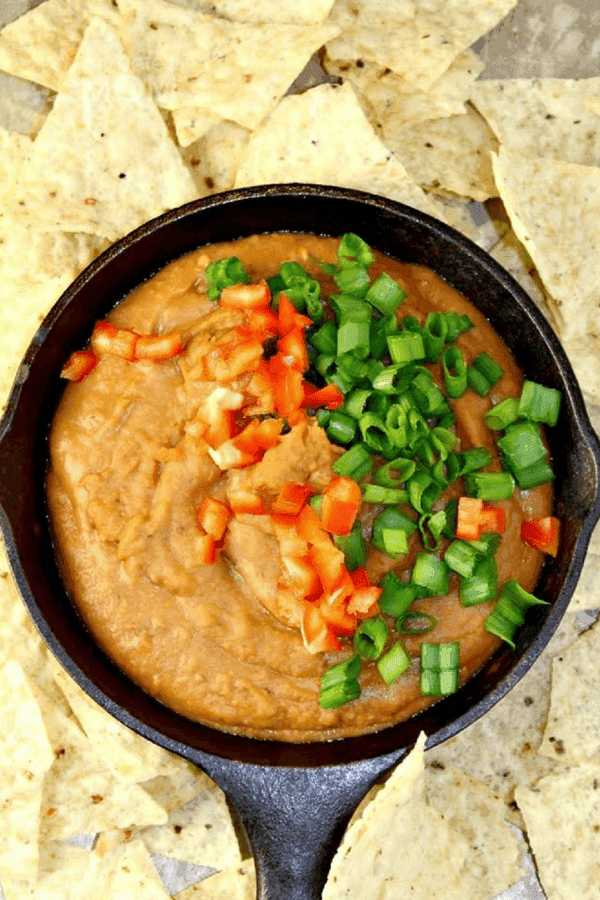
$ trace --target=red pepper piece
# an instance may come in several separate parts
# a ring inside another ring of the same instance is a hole
[[[322,588],[320,580],[313,566],[306,557],[288,555],[281,558],[284,572],[281,582],[282,587],[291,589],[298,595],[313,602],[322,594]]]
[[[277,314],[271,308],[264,308],[262,309],[254,309],[249,314],[246,327],[253,333],[260,337],[263,340],[277,335],[279,326]]]
[[[309,548],[308,556],[321,580],[325,593],[332,593],[337,586],[342,583],[342,580],[346,571],[344,563],[345,558],[343,552],[336,548],[332,542],[329,540],[314,545]]]
[[[174,331],[167,334],[161,335],[140,335],[137,340],[135,347],[135,359],[146,359],[155,361],[159,361],[171,358],[181,354],[184,350],[179,331]]]
[[[305,648],[312,654],[335,651],[341,649],[341,644],[336,636],[326,623],[317,605],[306,602],[305,607],[301,630]]]
[[[353,593],[348,602],[348,612],[355,615],[361,619],[371,617],[379,613],[379,598],[383,589],[374,586],[360,588]]]
[[[329,540],[327,533],[322,529],[320,519],[314,510],[310,505],[306,505],[301,511],[298,517],[296,528],[299,536],[309,544],[317,544]]]
[[[278,329],[280,336],[284,337],[296,328],[301,330],[313,324],[313,320],[298,313],[295,307],[285,293],[281,292],[279,296]]]
[[[492,506],[484,503],[482,509],[480,517],[481,528],[481,532],[491,532],[500,534],[504,533],[506,529],[507,519],[505,510],[501,507],[497,506]]]
[[[354,634],[357,628],[357,620],[356,616],[349,613],[346,600],[333,600],[326,595],[319,601],[319,609],[323,618],[331,630],[337,635],[350,635]]]
[[[521,539],[526,543],[534,548],[551,555],[556,556],[558,549],[560,530],[560,523],[557,518],[550,516],[523,521],[521,525]]]
[[[337,385],[333,383],[326,386],[320,389],[316,389],[306,383],[304,385],[304,399],[302,405],[304,407],[315,407],[324,406],[330,410],[338,409],[344,402],[344,396]]]
[[[220,446],[234,435],[235,431],[235,427],[234,410],[222,409],[215,416],[215,420],[208,425],[204,438],[211,447],[216,448]]]
[[[286,482],[280,489],[276,498],[272,505],[272,512],[279,514],[293,516],[298,516],[305,505],[309,496],[314,493],[314,489],[308,484],[292,482]]]
[[[216,558],[216,542],[214,537],[209,534],[198,534],[196,537],[197,561],[199,565],[213,564]]]
[[[97,356],[108,355],[114,355],[129,361],[133,361],[135,357],[135,350],[139,335],[128,329],[118,328],[110,322],[102,320],[95,324],[91,339],[92,349]]]
[[[268,285],[264,279],[256,284],[237,284],[223,289],[220,296],[220,302],[222,306],[231,307],[248,310],[263,308],[268,307],[271,299],[271,294]]]
[[[372,585],[368,574],[366,568],[362,567],[350,573],[351,578],[355,589],[370,588]]]
[[[359,485],[352,479],[345,477],[333,479],[326,487],[323,493],[323,503],[321,520],[323,528],[328,532],[338,535],[348,535],[352,529],[362,501],[362,495]]]
[[[302,376],[300,372],[294,369],[286,369],[285,373],[278,378],[275,387],[275,396],[276,408],[279,414],[285,418],[291,413],[300,408],[304,394],[302,384]]]
[[[289,366],[301,372],[305,372],[309,366],[309,358],[303,333],[299,328],[294,328],[286,335],[280,339],[278,347],[279,351],[283,356],[287,365],[289,359]]]
[[[91,372],[98,362],[98,358],[92,349],[83,351],[75,351],[69,358],[61,371],[61,377],[77,383],[82,380]]]
[[[217,541],[221,540],[225,533],[227,526],[232,514],[230,509],[223,503],[211,497],[205,497],[197,510],[196,521],[199,527],[205,532],[213,537]]]
[[[481,533],[481,514],[484,502],[480,499],[463,496],[459,498],[458,506],[456,536],[461,539],[466,540],[478,540]]]

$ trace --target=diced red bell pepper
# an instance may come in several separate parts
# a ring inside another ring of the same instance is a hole
[[[309,496],[314,493],[314,489],[308,484],[292,482],[286,482],[280,489],[276,498],[271,507],[273,513],[295,517],[299,515]]]
[[[330,540],[310,546],[308,552],[308,556],[321,580],[325,592],[330,593],[335,589],[336,585],[340,584],[346,570],[345,565],[345,558],[343,552],[336,547]]]
[[[154,361],[160,361],[172,358],[182,353],[184,349],[181,341],[181,337],[179,331],[175,331],[162,335],[140,335],[135,345],[135,359],[146,359]]]
[[[290,333],[293,329],[297,328],[301,330],[313,324],[313,320],[300,314],[285,293],[281,292],[279,296],[278,331],[280,336],[284,337]]]
[[[230,509],[223,503],[211,497],[205,497],[199,507],[196,514],[196,520],[199,527],[205,532],[213,537],[217,542],[223,538],[232,514]]]
[[[321,598],[319,605],[319,609],[323,618],[331,630],[337,635],[350,635],[354,634],[357,628],[357,619],[355,615],[350,614],[347,607],[347,603],[343,600],[333,600],[326,595]]]
[[[220,296],[220,304],[223,306],[248,310],[268,307],[271,300],[271,295],[269,287],[265,280],[262,280],[255,284],[237,284],[223,289]]]
[[[353,593],[348,602],[348,612],[355,615],[361,619],[371,617],[379,613],[379,598],[383,589],[374,586],[360,588]]]
[[[481,533],[481,514],[484,502],[480,499],[460,496],[458,504],[456,536],[464,540],[478,540]]]
[[[368,588],[372,586],[366,568],[362,567],[350,573],[351,578],[355,589]]]
[[[560,522],[556,517],[549,516],[523,521],[521,525],[521,539],[526,543],[534,548],[556,557],[558,550],[560,530]]]
[[[312,654],[335,651],[341,649],[341,644],[336,636],[326,623],[317,605],[306,602],[305,607],[301,630],[305,648]]]
[[[287,369],[277,380],[275,384],[275,396],[276,408],[279,414],[285,418],[291,413],[300,408],[304,394],[302,384],[302,376],[300,372],[294,369]]]
[[[314,602],[322,593],[322,588],[320,580],[313,566],[306,557],[288,556],[282,556],[283,575],[281,584],[292,589],[297,595]]]
[[[263,350],[262,343],[256,338],[245,340],[236,340],[220,346],[204,357],[205,379],[218,381],[223,383],[230,382],[240,375],[255,370],[258,366],[263,357]]]
[[[205,565],[214,563],[216,556],[216,542],[214,537],[209,534],[199,534],[196,535],[197,561],[199,565]]]
[[[251,379],[245,389],[247,397],[245,412],[248,416],[269,414],[275,412],[275,390],[268,371],[267,365],[263,359],[253,374]]]
[[[310,544],[317,544],[321,542],[326,542],[330,539],[326,532],[322,529],[320,520],[313,508],[309,505],[305,505],[298,516],[296,528],[299,536],[305,540]]]
[[[338,409],[344,402],[344,396],[337,385],[332,383],[322,388],[317,389],[307,383],[304,383],[304,399],[302,405],[304,407],[315,407],[324,406],[330,410]]]
[[[82,380],[91,372],[98,362],[98,358],[92,349],[83,351],[77,351],[73,352],[65,364],[60,374],[64,378],[74,382],[78,382]]]
[[[494,533],[503,534],[506,529],[507,521],[506,512],[502,507],[489,505],[484,502],[480,517],[481,531],[486,533],[490,532]]]
[[[235,422],[233,410],[225,409],[220,409],[215,414],[214,421],[208,424],[204,437],[207,442],[211,447],[216,448],[220,446],[234,435],[235,429]]]
[[[324,489],[321,521],[324,529],[329,532],[338,535],[347,535],[351,531],[357,516],[362,500],[362,493],[360,487],[352,478],[341,477],[332,480]]]
[[[271,418],[267,418],[260,422],[254,436],[257,446],[266,451],[278,445],[281,440],[281,432],[284,424],[281,419]]]
[[[288,414],[287,418],[288,424],[292,427],[301,423],[308,424],[308,418],[304,410],[300,409],[296,409]]]
[[[91,341],[92,349],[97,356],[108,355],[114,355],[129,361],[133,361],[135,357],[135,350],[139,335],[128,329],[118,328],[112,323],[105,320],[97,321],[92,334]]]
[[[263,340],[277,335],[279,324],[277,315],[271,308],[265,308],[261,309],[254,309],[249,314],[247,324],[247,328]]]
[[[228,498],[232,510],[234,514],[241,514],[264,515],[265,509],[262,500],[255,492],[239,490],[234,493],[230,494]]]
[[[309,358],[303,333],[299,328],[295,328],[279,340],[278,349],[283,356],[286,364],[302,373],[308,369],[309,365]]]
[[[235,443],[235,439],[230,439],[225,441],[216,448],[208,447],[208,453],[218,467],[223,471],[234,468],[244,468],[255,463],[257,459],[256,455],[242,451]]]

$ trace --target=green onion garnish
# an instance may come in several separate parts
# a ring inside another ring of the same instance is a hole
[[[319,353],[333,355],[337,354],[337,329],[333,321],[327,320],[310,338],[310,342]]]
[[[456,539],[449,544],[444,555],[444,560],[449,567],[463,577],[468,578],[473,574],[480,555],[476,548],[471,544],[460,539]]]
[[[387,552],[383,537],[383,530],[401,530],[405,532],[408,539],[417,527],[414,521],[405,513],[395,507],[386,507],[375,519],[373,525],[373,532],[371,542],[373,546],[383,552]]]
[[[354,636],[354,647],[361,657],[369,659],[378,659],[382,652],[388,636],[388,627],[383,618],[379,617],[364,620],[359,626]]]
[[[497,430],[502,430],[515,421],[519,416],[519,400],[515,398],[509,397],[503,400],[484,413],[483,418],[484,422],[490,429]]]
[[[223,289],[241,283],[250,283],[250,277],[248,273],[245,269],[240,259],[234,256],[231,256],[226,258],[217,260],[209,264],[205,271],[205,276],[208,285],[207,290],[207,295],[209,300],[215,300],[219,298]]]
[[[367,548],[361,530],[359,523],[356,523],[351,532],[347,535],[332,535],[336,545],[344,554],[346,567],[349,571],[353,571],[364,566],[367,560]]]
[[[486,630],[502,639],[515,649],[514,636],[517,627],[524,623],[528,608],[535,605],[547,605],[546,601],[541,600],[523,589],[516,580],[510,580],[503,587],[499,600],[494,609],[485,619],[485,626]]]
[[[443,352],[442,359],[442,365],[444,377],[444,382],[447,394],[454,399],[460,398],[467,389],[467,366],[463,355],[459,348],[455,346],[450,346]]]
[[[467,495],[473,497],[487,501],[495,501],[505,499],[509,499],[512,495],[514,487],[514,480],[509,472],[496,472],[492,473],[474,472],[466,476],[465,480],[465,484]]]
[[[379,598],[379,605],[382,611],[396,618],[401,617],[405,614],[417,595],[417,590],[415,586],[409,582],[402,582],[394,572],[388,571],[381,582],[382,592]]]
[[[387,653],[380,658],[377,663],[377,667],[380,674],[385,683],[389,685],[396,681],[409,667],[412,660],[400,642],[396,642]]]
[[[476,605],[490,601],[496,596],[498,585],[498,577],[497,566],[493,556],[488,555],[478,560],[471,575],[461,578],[459,591],[461,604],[466,607]]]
[[[393,505],[405,503],[408,499],[408,492],[402,489],[386,487],[375,484],[366,484],[363,489],[363,501],[369,503],[387,505]]]
[[[449,568],[447,564],[432,554],[426,553],[419,553],[416,557],[411,579],[415,584],[427,591],[427,596],[442,596],[448,593],[449,587]]]
[[[519,402],[518,411],[519,416],[553,426],[557,424],[562,395],[560,391],[542,385],[531,381],[525,381]]]
[[[374,262],[374,255],[369,246],[364,240],[354,233],[350,232],[344,234],[341,239],[337,252],[339,262],[342,267],[348,266],[357,263],[366,269]]]
[[[401,333],[389,335],[387,339],[388,348],[392,361],[397,364],[406,365],[414,361],[420,360],[424,360],[426,355],[422,336],[418,333],[409,331],[402,331]]]
[[[431,615],[421,611],[407,612],[399,618],[396,624],[396,628],[399,633],[403,635],[420,635],[429,633],[437,627],[438,621]],[[414,623],[411,627],[410,622]]]
[[[430,696],[440,696],[454,693],[458,688],[458,680],[460,645],[458,641],[446,643],[436,644],[424,642],[421,646],[421,693]]]
[[[319,702],[322,707],[328,709],[338,707],[359,697],[361,692],[357,679],[362,667],[362,661],[357,653],[348,659],[331,667],[323,673],[321,680],[321,686]]]
[[[332,467],[335,473],[342,477],[350,477],[355,481],[359,481],[367,475],[374,466],[374,462],[370,453],[362,444],[354,444],[333,463]]]
[[[356,420],[346,415],[338,410],[331,411],[331,413],[327,427],[327,434],[330,440],[335,443],[345,445],[350,443],[354,440],[357,429],[357,425]]]
[[[378,277],[370,286],[365,296],[365,300],[369,303],[384,316],[392,316],[406,297],[406,291],[399,286],[387,273],[383,272]]]
[[[503,370],[488,354],[484,352],[475,359],[467,369],[467,378],[468,386],[482,396],[487,395],[493,386],[499,381],[503,374]]]

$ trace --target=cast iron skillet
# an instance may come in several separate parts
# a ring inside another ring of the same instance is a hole
[[[142,735],[201,767],[224,789],[241,818],[255,858],[260,900],[317,900],[321,895],[330,861],[351,814],[368,789],[406,754],[422,729],[431,748],[474,722],[508,692],[531,666],[556,629],[576,585],[593,527],[600,514],[600,445],[592,429],[572,369],[551,328],[517,283],[478,247],[448,227],[412,208],[375,196],[338,188],[295,184],[242,189],[196,201],[153,220],[114,245],[86,269],[53,307],[34,339],[19,370],[0,433],[0,518],[10,563],[21,594],[49,648],[85,691],[119,720]],[[47,462],[47,434],[62,388],[59,373],[68,353],[87,344],[93,323],[134,287],[175,258],[202,245],[261,232],[292,231],[338,235],[352,229],[377,248],[403,260],[427,265],[475,303],[504,337],[526,375],[564,392],[560,420],[549,436],[556,478],[556,508],[564,526],[559,555],[545,563],[536,592],[551,605],[530,610],[526,625],[518,631],[516,652],[505,645],[455,696],[447,697],[407,722],[373,735],[309,745],[262,741],[226,734],[192,722],[168,709],[139,689],[100,651],[72,605],[59,574],[47,520],[44,485]]]

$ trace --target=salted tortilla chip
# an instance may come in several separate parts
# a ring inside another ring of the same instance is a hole
[[[600,256],[597,251],[600,241],[600,168],[530,156],[500,147],[500,152],[492,157],[494,176],[515,232],[533,259],[544,283],[556,304],[560,319],[561,337],[572,339],[600,333],[600,311],[598,307],[598,292],[600,288]]]
[[[8,131],[0,127],[0,196],[11,188],[19,170],[31,145],[31,139],[24,135]]]
[[[577,337],[562,336],[563,344],[580,385],[585,398],[589,401],[600,404],[600,336],[591,333],[586,336]],[[596,300],[597,295],[593,294],[588,300],[591,306]]]
[[[283,3],[279,0],[170,0],[180,6],[208,13],[212,12],[235,21],[255,23],[271,23],[278,22],[305,25],[313,25],[320,24],[327,16],[335,0],[304,0],[300,3]]]
[[[548,712],[550,699],[551,659],[576,638],[581,630],[576,617],[567,613],[547,648],[521,680],[511,689],[507,695],[482,717],[460,733],[427,752],[427,764],[451,765],[463,771],[484,784],[505,801],[507,817],[517,824],[523,824],[513,805],[515,787],[520,784],[527,787],[536,783],[539,778],[553,772],[557,764],[537,753]]]
[[[181,771],[188,773],[194,770],[184,760],[135,733],[104,710],[81,689],[65,670],[56,664],[54,672],[55,680],[65,695],[73,711],[87,736],[94,745],[101,749],[103,761],[111,770],[119,781],[128,784],[145,781],[160,776],[176,775]]]
[[[120,847],[115,853],[115,859],[114,872],[107,900],[130,900],[134,897],[140,900],[169,900],[169,896],[165,890],[161,880],[148,852],[141,841],[135,840]]]
[[[492,171],[491,155],[498,145],[487,123],[475,113],[470,110],[463,114],[425,121],[400,123],[390,118],[382,124],[380,135],[382,140],[402,162],[410,176],[422,187],[432,191],[445,192],[479,201],[483,201],[498,194]]]
[[[0,879],[6,900],[14,900],[29,893],[36,884],[39,855],[38,837],[44,777],[55,759],[32,684],[16,662],[8,661],[0,670],[0,718],[2,722],[0,737],[0,841]]]
[[[491,256],[506,270],[510,273],[550,321],[554,323],[552,312],[547,303],[544,295],[533,279],[516,247],[503,240],[489,251]]]
[[[505,148],[545,158],[551,158],[584,165],[597,166],[600,158],[600,110],[591,110],[588,101],[600,94],[600,77],[576,80],[561,78],[486,80],[475,82],[470,88],[470,98],[480,112],[485,117]]]
[[[600,890],[600,767],[592,763],[585,764],[545,777],[532,788],[517,788],[516,798],[526,823],[528,839],[532,848],[540,881],[549,900],[599,900]]]
[[[253,859],[249,859],[232,868],[223,870],[188,887],[174,895],[174,900],[255,900],[256,894],[256,879]]]
[[[432,0],[426,4],[415,3],[411,0],[365,0],[359,5],[352,0],[337,0],[329,18],[343,29],[342,34],[327,44],[328,54],[335,59],[365,59],[390,68],[405,79],[406,83],[422,90],[428,90],[458,56],[499,22],[515,4],[512,0],[479,0],[466,4],[461,0]]]
[[[432,85],[428,91],[416,89],[409,85],[404,78],[388,68],[367,60],[333,60],[326,55],[322,65],[327,73],[351,82],[358,94],[372,123],[385,123],[388,119],[399,123],[412,120],[427,120],[465,113],[465,104],[472,84],[484,68],[484,63],[469,49],[457,57],[450,66]]]
[[[206,195],[231,189],[234,184],[244,150],[251,135],[250,131],[234,122],[223,120],[208,131],[200,140],[196,141],[183,151],[183,157],[188,164],[200,192]]]
[[[84,896],[93,896],[99,900],[105,900],[106,896],[105,889],[107,885],[109,870],[103,861],[99,864],[91,852],[80,847],[57,841],[50,841],[41,845],[38,878],[35,893],[35,900],[79,900]]]
[[[53,703],[47,701],[42,704],[42,712],[55,757],[54,761],[45,778],[42,802],[42,819],[40,831],[42,840],[56,840],[116,828],[123,828],[133,825],[161,824],[167,821],[167,813],[137,784],[128,785],[118,781],[101,760],[102,747],[95,748],[73,720],[69,718]]]
[[[598,668],[600,664],[600,626],[594,625],[553,659],[550,710],[539,753],[562,763],[574,764],[586,762],[596,762],[600,767],[600,686],[598,680]]]
[[[18,79],[0,71],[0,126],[6,130],[16,132],[30,137],[37,133],[42,125],[49,108],[50,91],[22,79]]]
[[[216,113],[194,107],[181,107],[172,111],[172,116],[178,143],[182,148],[186,148],[191,144],[201,138],[215,126],[224,120]]]
[[[169,135],[161,115],[139,78],[127,70],[128,62],[116,31],[102,19],[94,19],[86,31],[75,60],[70,68],[52,109],[35,141],[6,204],[18,217],[26,217],[39,228],[97,234],[112,240],[128,232],[148,219],[198,196],[193,181]]]
[[[9,73],[58,91],[63,76],[73,60],[86,27],[93,16],[100,17],[116,26],[120,23],[118,9],[108,0],[46,0],[6,26],[0,33],[0,68]]]
[[[183,107],[194,107],[211,112],[249,128],[255,128],[279,101],[315,51],[339,31],[335,25],[299,26],[280,24],[250,24],[232,21],[175,6],[163,0],[120,0],[128,43],[133,58],[145,58],[162,62],[162,73],[155,67],[140,74],[150,89],[155,90],[159,106],[172,110]],[[277,52],[277,48],[285,48],[285,52]]]

